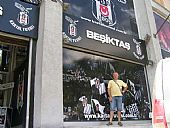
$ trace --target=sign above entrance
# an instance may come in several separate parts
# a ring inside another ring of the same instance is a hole
[[[109,29],[105,26],[99,25],[95,22],[92,20],[82,18],[78,18],[74,16],[68,14],[64,14],[63,19],[63,25],[64,23],[63,29],[63,33],[64,43],[67,44],[72,45],[90,50],[110,55],[120,58],[133,61],[140,63],[146,64],[147,62],[147,56],[145,42],[144,40],[141,40],[134,36],[129,35],[118,31],[116,30]]]
[[[37,38],[38,28],[38,24],[39,10],[38,6],[33,5],[25,2],[21,2],[20,0],[12,0],[14,1],[8,0],[1,0],[0,3],[0,23],[1,21],[0,27],[0,31],[2,31],[15,34],[21,35],[34,38]]]

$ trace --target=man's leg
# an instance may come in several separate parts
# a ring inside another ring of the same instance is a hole
[[[118,122],[121,122],[121,111],[119,111],[117,112],[118,116]]]
[[[118,97],[117,98],[117,103],[118,107],[117,105],[118,109],[118,113],[117,111],[118,117],[118,125],[120,126],[124,125],[121,123],[121,118],[122,104],[122,96]]]
[[[114,111],[110,111],[110,118],[109,122],[112,123],[113,118],[114,114]]]
[[[107,123],[108,127],[110,125],[112,125],[112,121],[114,116],[115,104],[115,97],[112,97],[112,102],[110,102],[110,117],[108,125]]]

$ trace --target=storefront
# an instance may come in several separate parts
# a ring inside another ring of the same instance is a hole
[[[113,71],[119,72],[121,79],[128,84],[128,90],[123,98],[122,113],[123,120],[145,120],[150,119],[149,114],[151,110],[150,97],[147,80],[147,74],[144,66],[148,63],[145,42],[144,40],[139,39],[133,4],[133,1],[119,0],[120,1],[106,0],[81,0],[81,2],[77,0],[67,1],[69,0],[64,0],[63,27],[63,99],[63,108],[64,120],[65,122],[72,121],[99,121],[108,120],[109,116],[109,106],[107,90],[107,85],[109,80],[112,79],[111,75]]]
[[[2,0],[0,3],[0,115],[0,126],[3,128],[8,128],[17,126],[26,127],[26,125],[29,121],[29,118],[27,120],[25,116],[30,117],[31,119],[30,112],[31,110],[29,106],[31,102],[26,101],[31,101],[32,95],[31,97],[33,85],[29,84],[32,81],[31,76],[34,69],[33,67],[31,71],[31,66],[35,58],[31,58],[34,54],[35,46],[35,42],[37,38],[38,33],[38,20],[39,10],[38,6],[33,5],[20,0]]]

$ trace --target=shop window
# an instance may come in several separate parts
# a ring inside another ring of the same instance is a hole
[[[159,15],[155,13],[154,14],[155,21],[157,29],[157,30],[160,29],[160,31],[159,31],[157,36],[158,36],[161,48],[163,58],[170,57],[170,22],[168,20],[164,23],[165,19],[166,18],[162,18],[164,17]],[[160,28],[163,23],[165,24],[163,25],[161,29]]]
[[[3,116],[1,112],[0,115],[0,120],[4,119],[4,123],[0,126],[8,127],[15,126],[19,125],[24,127],[25,116],[26,106],[26,90],[27,88],[25,78],[26,80],[27,74],[27,70],[28,64],[27,66],[28,56],[28,47],[26,43],[22,45],[21,46],[18,42],[12,43],[0,41],[0,112],[4,111]]]
[[[150,107],[149,96],[145,79],[144,66],[117,60],[108,58],[90,54],[80,52],[67,49],[64,49],[63,72],[63,97],[64,101],[63,103],[64,117],[64,121],[91,121],[104,120],[108,120],[109,116],[109,104],[107,91],[107,87],[108,81],[112,79],[112,72],[117,71],[120,75],[120,79],[121,79],[128,84],[128,91],[125,93],[122,107],[123,107],[122,116],[124,120],[132,120],[149,119],[149,113],[151,109]]]

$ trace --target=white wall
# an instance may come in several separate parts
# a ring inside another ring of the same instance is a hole
[[[37,46],[36,60],[35,85],[34,107],[34,128],[59,128],[63,126],[63,100],[62,79],[62,7],[61,3],[57,2],[54,2],[50,0],[43,0],[40,7],[40,13],[39,32]]]
[[[155,34],[157,30],[156,29],[155,21],[152,8],[151,1],[153,0],[134,0],[135,11],[137,20],[139,35],[139,36],[141,39],[145,39],[146,34],[150,35],[151,37],[150,41],[148,42],[146,42],[147,53],[148,55],[148,59],[153,61],[153,65],[147,65],[146,68],[148,77],[148,81],[150,88],[151,95],[152,97],[153,84],[156,67],[156,66],[158,62],[161,58],[161,52],[158,37],[155,38],[154,35]]]

